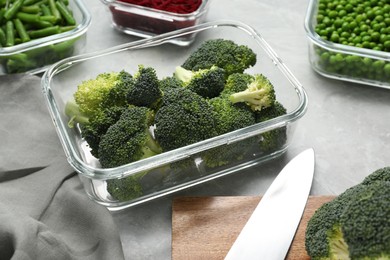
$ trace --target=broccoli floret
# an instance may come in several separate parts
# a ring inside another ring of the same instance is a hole
[[[213,65],[224,69],[227,76],[233,73],[242,73],[246,69],[256,64],[257,58],[252,49],[244,45],[239,45],[231,40],[221,39],[215,39],[206,41],[189,56],[182,65],[182,67],[188,70],[196,71],[202,69],[210,69]]]
[[[88,144],[91,150],[91,154],[98,158],[99,158],[98,150],[101,137],[105,134],[110,126],[116,123],[119,119],[122,113],[127,108],[123,107],[115,106],[108,108],[104,109],[102,113],[95,117],[89,120],[87,123],[81,124],[81,135],[85,140]]]
[[[362,182],[363,185],[367,185],[377,181],[390,181],[390,167],[386,167],[378,169],[366,177]]]
[[[232,74],[227,78],[226,83],[224,89],[221,93],[221,96],[228,97],[232,94],[243,91],[247,89],[249,83],[253,81],[253,75],[246,73],[235,73],[233,74]]]
[[[262,133],[259,143],[259,147],[262,152],[267,152],[267,153],[279,150],[282,147],[286,144],[287,138],[287,128],[288,127],[284,126],[279,128]],[[260,111],[255,111],[256,123],[263,122],[286,114],[287,112],[286,108],[279,102],[275,100],[274,104],[269,107],[265,108]]]
[[[221,97],[217,97],[209,100],[209,102],[213,107],[216,114],[216,128],[218,135],[224,134],[239,129],[255,124],[255,116],[252,110],[244,104],[233,104],[229,99]],[[244,140],[212,149],[207,151],[202,154],[202,158],[207,166],[212,168],[225,165],[231,162],[241,160],[245,155],[249,148],[253,144],[253,140],[249,139]]]
[[[102,104],[109,95],[112,89],[114,89],[117,85],[122,86],[132,83],[127,81],[132,81],[131,77],[125,70],[120,72],[101,73],[94,79],[87,80],[78,85],[78,87],[74,95],[74,99],[75,103],[79,106],[79,112],[84,116],[88,118],[92,118],[102,112]],[[122,100],[118,100],[112,99],[114,103],[109,103],[107,102],[105,107],[116,105],[124,105]]]
[[[162,99],[162,105],[156,113],[155,120],[155,129],[154,133],[156,139],[165,152],[207,139],[216,135],[215,125],[216,125],[214,112],[212,106],[203,98],[197,94],[184,88],[166,90]]]
[[[213,65],[210,69],[202,69],[195,71],[187,70],[180,66],[177,66],[174,74],[176,78],[181,81],[183,86],[205,98],[210,98],[217,97],[224,88],[225,82],[225,72],[223,69]]]
[[[337,236],[335,232],[340,222],[341,215],[352,198],[356,196],[360,192],[360,188],[357,185],[348,189],[331,201],[324,204],[318,209],[315,212],[308,222],[306,230],[305,241],[305,246],[309,256],[314,260],[325,259],[339,259],[349,251],[342,250],[342,249],[338,250],[331,248],[331,244],[336,245],[345,243],[342,237]]]
[[[364,181],[346,190],[331,201],[324,204],[318,209],[315,212],[307,224],[305,242],[306,249],[309,255],[313,260],[320,259],[387,259],[390,255],[390,225],[388,221],[388,217],[390,213],[390,182],[384,177],[377,178],[381,170],[378,170],[367,177],[369,182]]]
[[[127,99],[126,96],[129,89],[133,84],[134,80],[132,75],[124,71],[121,71],[119,75],[119,76],[121,80],[116,83],[108,92],[106,96],[102,101],[101,105],[102,109],[111,108],[116,106],[117,107],[124,107],[128,105]]]
[[[143,106],[151,108],[155,108],[157,106],[160,99],[162,95],[162,93],[159,87],[159,80],[157,76],[154,68],[150,67],[144,67],[143,65],[139,65],[138,71],[133,75],[133,84],[128,88],[127,97],[127,102],[134,105],[139,106]]]
[[[249,107],[244,104],[234,104],[228,99],[221,97],[216,97],[209,100],[209,102],[213,107],[216,114],[216,129],[219,135],[223,134],[242,128],[255,124],[255,115],[253,111]]]
[[[348,245],[350,259],[390,259],[390,223],[389,219],[390,215],[390,182],[386,181],[382,182],[378,181],[368,185],[361,185],[359,196],[353,197],[341,216],[340,222],[342,233],[345,241]]]
[[[274,103],[276,99],[275,92],[274,88],[272,84],[268,79],[268,78],[261,74],[254,74],[248,81],[248,77],[237,76],[237,74],[234,74],[228,77],[236,77],[236,79],[230,79],[228,78],[227,82],[240,82],[240,80],[245,81],[240,83],[238,87],[241,88],[244,83],[246,83],[247,87],[245,90],[231,94],[229,98],[234,103],[244,102],[250,106],[253,111],[260,110],[264,108],[269,107]],[[234,88],[233,86],[229,88]]]
[[[154,112],[146,107],[131,107],[124,111],[117,122],[109,127],[106,133],[101,138],[98,151],[99,156],[99,160],[103,168],[115,167],[129,163],[161,153],[161,148],[152,137],[149,127],[153,124]]]
[[[143,177],[144,173],[142,173],[134,176],[130,176],[120,179],[116,179],[108,180],[107,183],[107,190],[111,195],[113,198],[119,201],[126,201],[139,197],[143,194],[143,188],[139,180]]]
[[[163,92],[167,89],[174,88],[181,88],[182,86],[182,82],[174,76],[170,76],[168,77],[164,77],[164,78],[160,80],[159,85],[162,92]]]

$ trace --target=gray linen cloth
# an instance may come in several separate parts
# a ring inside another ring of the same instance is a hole
[[[26,75],[0,76],[0,259],[57,259],[111,259],[116,260],[124,259],[119,233],[110,213],[106,208],[94,202],[88,198],[77,175],[67,162],[47,109],[41,90],[39,77]]]

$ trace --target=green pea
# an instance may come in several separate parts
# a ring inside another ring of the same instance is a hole
[[[388,76],[390,76],[390,63],[387,63],[384,67],[384,73]]]

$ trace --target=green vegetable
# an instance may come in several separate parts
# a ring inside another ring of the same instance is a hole
[[[99,160],[103,168],[107,168],[116,167],[152,156],[161,153],[161,148],[154,140],[149,130],[154,121],[154,112],[146,107],[131,107],[125,110],[124,110],[119,119],[116,123],[109,127],[106,133],[101,138],[98,152],[99,156]]]
[[[259,147],[261,152],[265,153],[269,153],[280,150],[287,142],[287,127],[285,126],[262,133],[259,142]],[[261,110],[255,112],[255,119],[256,123],[264,122],[272,119],[286,114],[287,112],[286,108],[279,102],[275,101],[271,106]]]
[[[107,131],[109,127],[117,122],[125,109],[128,107],[122,106],[114,106],[109,108],[103,109],[103,112],[95,117],[91,118],[86,122],[81,125],[81,134],[88,144],[91,150],[91,154],[97,158],[99,158],[99,146],[101,138]]]
[[[139,65],[138,70],[134,75],[134,79],[133,84],[130,85],[127,91],[126,97],[129,104],[140,106],[144,106],[152,108],[156,107],[158,104],[162,95],[162,93],[159,87],[159,80],[157,76],[154,68],[148,67],[144,67],[143,65]]]
[[[25,27],[19,19],[15,19],[14,22],[15,27],[18,34],[22,41],[23,42],[31,41],[30,40],[30,38],[26,31]]]
[[[69,119],[69,128],[77,124],[82,136],[89,146],[91,153],[100,163],[103,168],[116,167],[189,145],[224,134],[241,129],[286,113],[284,107],[276,101],[273,86],[264,75],[235,72],[228,75],[225,69],[212,64],[209,68],[193,70],[178,66],[172,74],[159,79],[155,69],[140,64],[132,75],[124,71],[100,73],[94,78],[85,80],[78,85],[72,99],[67,102],[65,112]],[[113,198],[119,201],[129,200],[141,196],[145,190],[153,190],[162,183],[169,186],[173,182],[187,181],[199,177],[195,167],[206,167],[211,168],[224,166],[230,163],[238,163],[246,157],[260,152],[272,152],[283,146],[286,140],[285,129],[277,131],[220,146],[171,163],[163,167],[116,180],[107,180],[107,190]],[[252,60],[255,56],[251,50],[228,41],[208,41],[209,46],[223,46],[242,54],[244,49],[249,57],[227,56],[236,61],[235,66],[224,66],[233,71],[234,67],[241,72],[244,68],[244,61]],[[243,97],[238,101],[237,95]],[[169,174],[165,171],[169,168]]]
[[[14,29],[14,25],[12,21],[7,21],[6,26],[6,41],[5,45],[6,47],[10,47],[14,45],[15,43]]]
[[[208,101],[212,106],[216,114],[216,124],[215,128],[218,135],[224,134],[255,124],[255,114],[249,107],[242,103],[234,104],[226,97],[216,97]],[[243,159],[245,155],[253,144],[253,140],[249,137],[248,139],[227,145],[225,145],[206,151],[202,154],[202,158],[207,166],[212,168],[221,166]]]
[[[111,195],[113,198],[119,201],[128,201],[135,198],[140,197],[143,193],[143,188],[141,184],[140,183],[140,179],[143,177],[144,173],[140,174],[138,174],[134,176],[130,176],[120,179],[116,179],[108,180],[107,183],[107,190]]]
[[[164,77],[164,78],[160,80],[159,85],[160,88],[163,93],[166,89],[175,88],[181,88],[182,86],[182,81],[178,79],[174,76],[170,76],[168,77]]]
[[[216,135],[216,131],[215,127],[216,121],[212,106],[201,96],[185,88],[173,88],[165,91],[162,100],[162,104],[156,113],[155,122],[156,129],[154,131],[156,139],[164,150],[162,151],[168,151],[207,139]]]
[[[12,3],[11,7],[7,9],[6,10],[3,16],[6,20],[11,20],[19,10],[22,6],[24,2],[24,0],[16,0],[16,1]]]
[[[388,1],[384,0],[366,1],[360,0],[356,0],[348,2],[337,0],[320,0],[318,5],[317,22],[315,26],[315,32],[323,39],[334,43],[386,52],[390,52],[390,5]],[[390,78],[390,73],[386,69],[389,65],[389,61],[380,60],[375,58],[361,57],[350,54],[342,54],[315,47],[318,57],[318,66],[324,71],[332,74],[346,76],[350,78],[364,79],[366,81],[372,81],[389,82]]]
[[[339,195],[333,200],[322,205],[314,214],[309,221],[306,230],[305,244],[307,252],[313,260],[320,259],[388,259],[390,256],[390,225],[388,218],[390,211],[390,168],[386,167],[378,170],[372,173],[359,184],[348,189]]]
[[[242,91],[236,92],[230,94],[229,99],[234,103],[238,103],[242,102],[246,103],[251,107],[253,111],[259,111],[264,108],[271,106],[274,102],[276,98],[274,88],[272,84],[264,75],[260,74],[256,74],[249,77],[247,75],[239,74],[236,73],[229,76],[226,84],[228,89],[235,89],[242,88]],[[232,84],[237,84],[237,86],[228,86]],[[225,94],[225,92],[221,94]]]
[[[187,70],[180,66],[177,66],[174,74],[176,78],[182,81],[182,85],[192,91],[200,95],[205,98],[210,98],[217,97],[224,88],[225,84],[225,73],[224,69],[214,66],[208,69],[202,69],[194,71]]]
[[[59,12],[66,21],[68,25],[75,25],[76,23],[76,22],[72,14],[69,12],[64,3],[60,2],[61,1],[56,1],[55,4]],[[53,16],[56,17],[56,15]]]
[[[124,71],[119,72],[105,73],[98,74],[94,79],[85,80],[77,86],[77,90],[74,94],[74,100],[79,108],[79,113],[73,114],[67,114],[70,118],[70,123],[74,120],[78,121],[77,117],[80,113],[87,118],[92,118],[98,116],[102,113],[104,108],[115,106],[124,106],[126,103],[125,96],[120,93],[126,89],[129,84],[132,84],[132,76],[128,73]]]
[[[6,35],[2,28],[0,28],[0,46],[5,46],[6,44]]]
[[[6,47],[10,47],[34,40],[68,31],[74,29],[77,25],[74,17],[68,5],[68,1],[56,0],[12,0],[8,1],[2,0],[0,3],[0,27],[4,34],[0,33],[0,46]],[[74,49],[73,44],[75,40],[69,40],[62,46],[67,46],[67,48],[60,48],[60,52],[56,53],[56,48],[51,46],[43,47],[24,52],[23,58],[12,55],[2,57],[2,61],[5,66],[7,73],[17,73],[24,72],[47,65],[73,54]],[[49,6],[53,6],[54,13],[51,11]],[[58,11],[57,5],[59,6],[62,11]]]
[[[217,39],[213,40],[209,40],[205,42],[195,51],[188,57],[182,65],[182,67],[188,70],[196,71],[202,69],[209,69],[213,66],[216,66],[225,70],[226,75],[229,75],[233,73],[242,73],[246,69],[252,66],[256,63],[256,54],[247,46],[239,45],[232,41],[223,39]]]

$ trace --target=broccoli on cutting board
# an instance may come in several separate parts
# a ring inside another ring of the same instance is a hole
[[[305,246],[308,254],[313,260],[322,259],[335,259],[340,260],[353,259],[376,260],[390,259],[390,167],[386,167],[377,170],[370,174],[360,183],[348,189],[339,195],[333,200],[324,204],[316,211],[309,221],[307,226],[305,238]]]

